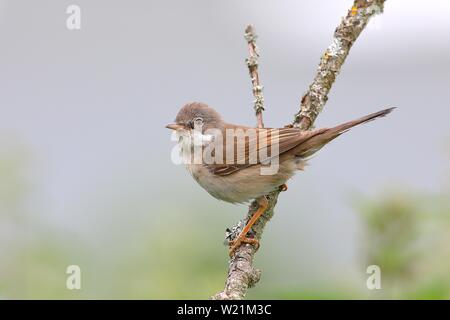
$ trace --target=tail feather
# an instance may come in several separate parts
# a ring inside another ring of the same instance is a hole
[[[387,115],[392,112],[395,108],[390,108],[376,112],[355,120],[344,123],[335,127],[331,128],[318,129],[316,134],[306,141],[300,145],[298,149],[297,156],[302,158],[306,158],[312,155],[319,150],[325,145],[350,129],[355,126],[372,121],[378,118],[383,117]]]

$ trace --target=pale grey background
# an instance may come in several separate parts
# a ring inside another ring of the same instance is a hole
[[[75,234],[93,247],[98,246],[99,255],[117,245],[111,232],[119,230],[126,237],[140,221],[171,221],[170,212],[189,212],[191,221],[201,222],[194,212],[200,203],[223,221],[212,226],[217,250],[225,250],[220,244],[226,223],[230,225],[243,215],[247,208],[219,202],[200,189],[182,167],[171,164],[170,155],[173,144],[165,124],[172,121],[177,111],[185,102],[197,100],[211,104],[230,122],[254,125],[250,82],[244,60],[247,54],[243,33],[246,24],[253,23],[259,35],[258,44],[261,50],[260,71],[266,102],[265,122],[267,126],[281,126],[291,121],[301,97],[313,78],[320,56],[331,42],[333,31],[353,1],[199,1],[15,1],[0,1],[0,152],[19,149],[27,154],[27,178],[33,187],[26,206],[34,215],[37,225],[51,225]],[[328,103],[316,126],[329,126],[390,106],[398,107],[392,116],[356,129],[335,141],[316,156],[308,169],[289,183],[289,192],[281,195],[276,216],[265,234],[264,244],[271,249],[271,259],[290,257],[291,267],[279,266],[277,281],[288,281],[290,274],[305,280],[344,277],[353,278],[363,272],[356,263],[360,242],[359,221],[352,202],[353,195],[378,195],[403,187],[424,192],[440,190],[448,182],[450,95],[449,1],[390,0],[386,4],[384,14],[377,17],[358,39],[331,92]],[[67,31],[65,10],[70,3],[82,8],[82,30]],[[8,241],[23,236],[3,225],[3,235],[8,234]],[[108,204],[112,198],[119,214],[112,216]],[[279,250],[284,242],[289,242],[295,253]],[[130,208],[129,203],[145,201],[147,205]],[[173,220],[174,232],[181,227]]]

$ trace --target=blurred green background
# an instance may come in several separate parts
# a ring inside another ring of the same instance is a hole
[[[68,0],[0,0],[0,231],[0,299],[45,298],[206,299],[223,288],[227,270],[227,248],[222,245],[225,231],[245,215],[246,207],[227,204],[212,198],[196,184],[182,166],[170,162],[173,142],[165,125],[172,122],[179,108],[188,101],[202,101],[216,108],[231,123],[254,125],[251,86],[245,61],[248,49],[242,35],[248,22],[255,25],[261,52],[260,71],[266,101],[265,122],[268,127],[282,126],[291,121],[302,95],[313,79],[321,55],[332,41],[333,31],[354,1],[202,0],[76,0],[81,9],[81,30],[66,29]],[[316,122],[317,127],[331,126],[391,106],[399,107],[390,116],[359,127],[337,139],[312,159],[309,167],[288,183],[289,191],[281,194],[275,216],[266,229],[254,264],[263,271],[260,283],[248,292],[248,298],[371,298],[450,298],[450,223],[449,90],[450,56],[448,1],[387,0],[384,13],[373,19],[353,47],[329,96],[328,104]],[[66,267],[77,264],[81,269],[82,290],[66,289]],[[381,269],[381,290],[367,290],[367,266],[378,265]]]
[[[123,195],[120,201],[110,194],[104,207],[95,208],[101,218],[91,222],[88,235],[55,225],[36,216],[36,208],[26,206],[33,203],[33,184],[28,178],[29,154],[24,148],[14,147],[0,152],[0,212],[2,255],[0,270],[0,286],[1,298],[88,299],[102,298],[149,299],[205,299],[223,286],[227,265],[226,247],[220,245],[223,235],[212,232],[231,222],[213,206],[181,200],[182,204],[169,197],[159,211],[162,218],[155,221],[151,218],[125,219],[123,213],[151,210],[151,201],[137,200],[135,195]],[[248,298],[277,299],[359,299],[363,298],[414,299],[450,299],[450,251],[448,245],[450,238],[450,189],[427,194],[390,186],[374,198],[355,193],[348,199],[357,213],[361,232],[358,241],[357,273],[342,273],[333,278],[322,279],[316,275],[307,274],[299,270],[292,274],[291,259],[280,256],[278,248],[285,248],[286,240],[270,232],[270,223],[255,262],[263,271],[262,281],[249,291]],[[68,290],[65,285],[67,266],[75,262],[82,269],[82,290]],[[376,264],[381,268],[382,289],[372,291],[365,288],[367,266]],[[290,243],[288,255],[299,254],[295,243]],[[99,198],[105,197],[99,192]]]

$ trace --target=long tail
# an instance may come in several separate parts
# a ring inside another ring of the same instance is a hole
[[[350,129],[355,126],[372,121],[378,118],[383,117],[387,115],[392,112],[396,108],[394,107],[377,112],[352,121],[347,122],[332,128],[325,128],[316,130],[316,132],[312,132],[312,137],[297,147],[296,155],[303,158],[307,158],[319,150],[325,145]]]

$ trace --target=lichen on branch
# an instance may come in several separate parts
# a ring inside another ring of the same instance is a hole
[[[252,85],[252,90],[254,97],[254,108],[257,120],[257,128],[263,128],[264,126],[262,114],[262,111],[264,111],[264,106],[263,87],[261,84],[258,71],[258,66],[259,50],[256,43],[257,36],[254,29],[252,25],[248,25],[245,30],[245,38],[248,44],[248,48],[249,56],[246,61],[251,79]]]
[[[307,92],[303,95],[300,105],[300,111],[295,115],[294,126],[297,126],[305,130],[310,128],[323,108],[328,99],[328,94],[348,54],[352,46],[362,31],[367,25],[371,17],[382,12],[385,0],[356,0],[346,16],[342,20],[340,24],[335,30],[332,42],[325,52],[322,56],[314,79]]]
[[[367,25],[371,17],[383,11],[384,0],[355,0],[352,7],[336,29],[332,42],[322,57],[315,77],[307,92],[302,96],[300,110],[295,116],[294,122],[289,126],[296,126],[304,130],[310,129],[328,99],[328,94],[353,44]],[[244,299],[246,292],[260,280],[261,272],[253,266],[253,259],[257,248],[249,244],[244,244],[238,248],[229,262],[228,273],[224,290],[210,298],[219,300]],[[245,37],[249,46],[249,56],[247,63],[252,81],[258,127],[263,127],[262,113],[264,109],[262,91],[257,70],[258,63],[257,58],[256,36],[253,27],[247,26],[245,33]],[[275,190],[266,196],[269,204],[267,209],[252,228],[253,236],[260,241],[267,222],[273,217],[280,190]],[[242,227],[252,216],[258,208],[258,201],[254,200],[251,204],[245,219],[243,220],[226,235],[231,239],[239,233]]]

